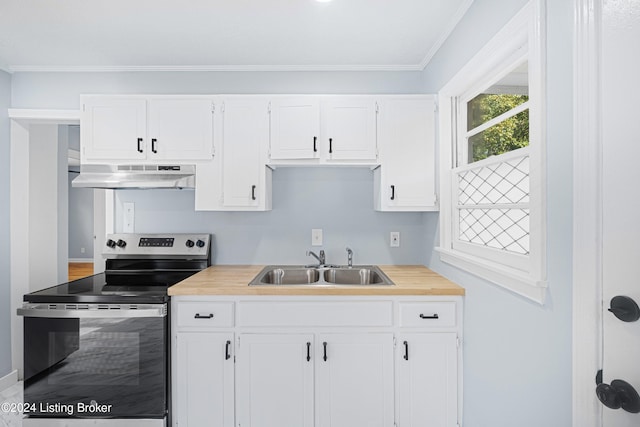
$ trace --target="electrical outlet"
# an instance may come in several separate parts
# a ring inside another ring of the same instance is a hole
[[[321,229],[312,229],[312,241],[311,245],[314,246],[322,246],[323,244],[323,230]]]
[[[123,205],[124,214],[124,218],[123,233],[134,233],[135,215],[135,206],[133,202],[124,202]]]
[[[390,235],[390,247],[400,247],[400,233],[398,232],[391,232]]]

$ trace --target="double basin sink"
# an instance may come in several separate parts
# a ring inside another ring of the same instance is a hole
[[[391,286],[395,284],[376,266],[370,265],[363,265],[350,267],[346,266],[300,266],[284,265],[282,266],[266,266],[249,284],[249,286],[270,285],[327,286],[337,285],[352,286],[358,285],[373,286]]]

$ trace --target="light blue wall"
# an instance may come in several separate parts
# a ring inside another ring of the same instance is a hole
[[[548,1],[547,130],[548,276],[549,288],[548,301],[542,307],[440,262],[436,252],[428,254],[430,267],[465,287],[464,398],[464,427],[567,427],[571,425],[571,334],[572,276],[571,272],[572,158],[572,44],[573,13],[571,0]],[[424,72],[424,91],[436,92],[496,33],[525,2],[510,0],[475,0],[467,15]],[[427,216],[426,232],[431,242],[427,247],[437,246],[438,226],[437,216]]]
[[[117,73],[13,73],[12,102],[14,108],[47,108],[78,109],[80,94],[120,93],[197,94],[291,93],[354,93],[414,93],[420,89],[422,75],[418,72],[161,72],[149,73],[145,72]]]
[[[424,264],[425,245],[423,213],[382,213],[373,210],[373,175],[369,168],[278,168],[273,173],[273,210],[266,212],[194,212],[194,192],[185,190],[123,190],[117,192],[116,229],[122,231],[121,203],[135,201],[135,232],[208,232],[214,234],[213,264],[266,264],[277,263],[298,264],[313,263],[315,259],[305,256],[306,250],[325,249],[328,263],[347,264],[345,245],[353,249],[355,264]],[[323,228],[323,248],[311,248],[311,228]],[[389,248],[389,235],[390,231],[399,231],[401,235],[401,248]]]
[[[9,236],[10,232],[9,225],[9,184],[10,128],[7,110],[10,106],[11,92],[11,75],[0,70],[0,378],[11,371],[11,335],[10,298],[11,294],[10,285],[10,247]]]

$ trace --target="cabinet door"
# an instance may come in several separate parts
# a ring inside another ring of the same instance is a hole
[[[327,160],[375,160],[377,156],[376,137],[376,99],[366,98],[335,97],[327,100],[323,103],[321,120],[323,124],[323,135],[321,144],[324,155]]]
[[[224,207],[257,207],[263,205],[266,192],[265,173],[266,163],[265,152],[268,144],[269,130],[268,101],[260,99],[225,99],[222,108],[222,161],[223,203]]]
[[[457,427],[457,388],[458,384],[457,369],[458,360],[457,355],[457,339],[455,333],[414,333],[410,334],[401,334],[397,342],[398,385],[399,407],[399,425],[403,427]]]
[[[313,407],[314,403],[313,384],[314,367],[313,334],[242,334],[239,341],[237,370],[238,374],[237,395],[238,424],[244,427],[264,427],[287,426],[312,427],[314,423]]]
[[[146,101],[142,99],[99,97],[84,97],[82,101],[81,130],[82,160],[134,160],[145,159],[147,155],[146,120]]]
[[[323,427],[351,427],[355,426],[384,427],[394,426],[393,334],[319,334],[316,348],[318,411],[318,426]]]
[[[392,210],[405,207],[435,207],[435,105],[433,97],[413,99],[389,99],[381,102],[378,122],[381,169],[381,182],[378,190],[381,204],[381,210]]]
[[[204,426],[215,427],[234,427],[234,377],[233,334],[229,333],[191,332],[180,332],[177,338],[177,348],[176,363],[177,375],[176,394],[173,398],[177,403],[174,413],[173,425],[196,427]]]
[[[210,160],[212,156],[213,136],[213,101],[205,99],[175,99],[153,99],[149,101],[149,158],[163,160]]]
[[[274,160],[283,159],[311,159],[319,157],[320,129],[320,108],[318,98],[306,97],[290,97],[292,98],[274,99],[271,104],[271,143],[270,158]]]

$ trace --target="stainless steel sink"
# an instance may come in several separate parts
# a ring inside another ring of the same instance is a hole
[[[332,284],[357,285],[387,285],[391,284],[390,280],[378,269],[372,266],[359,266],[361,267],[345,268],[332,268],[325,270],[323,276],[325,281]]]
[[[371,265],[347,267],[345,266],[323,266],[317,267],[286,265],[278,266],[266,266],[249,284],[250,286],[269,285],[314,286],[394,286],[393,282],[376,266]]]
[[[289,268],[285,267],[275,267],[263,272],[260,276],[260,283],[255,284],[280,285],[313,284],[319,281],[320,275],[319,270],[312,268],[305,268],[293,267]]]

